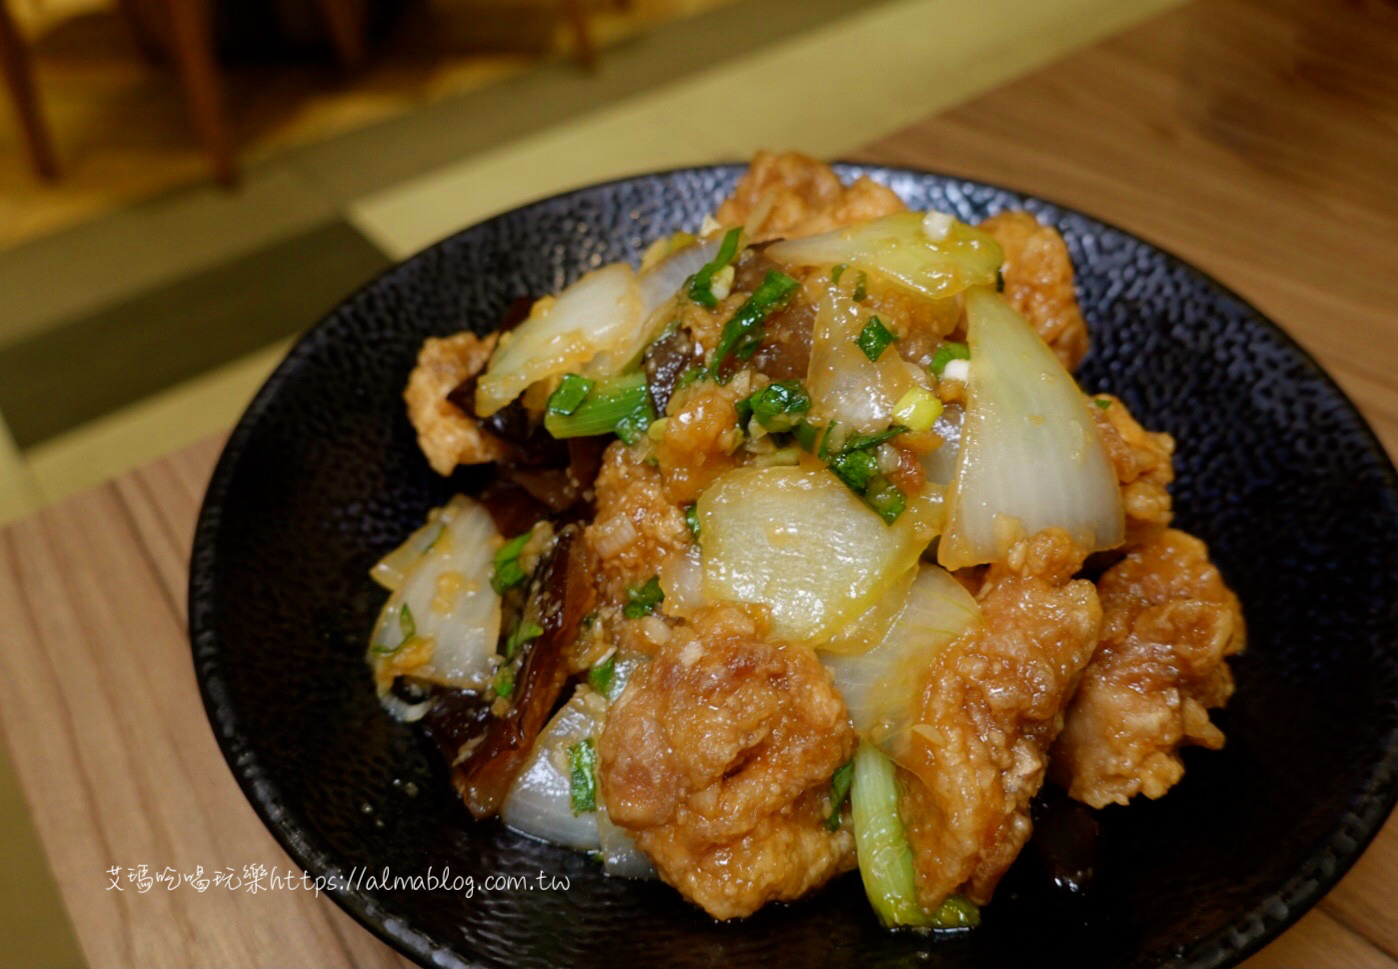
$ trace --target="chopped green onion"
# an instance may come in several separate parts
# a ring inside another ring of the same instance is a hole
[[[997,293],[1003,293],[1005,288],[1005,283],[1002,269],[996,269],[996,279],[995,288]]]
[[[953,360],[961,359],[970,360],[970,354],[969,347],[964,343],[948,341],[941,344],[934,353],[931,364],[931,368],[936,376],[941,377],[947,365]]]
[[[714,309],[719,302],[712,292],[712,285],[715,274],[724,267],[730,264],[737,255],[740,241],[741,228],[732,228],[725,234],[715,258],[700,269],[690,281],[688,293],[690,299],[709,309]]]
[[[664,595],[658,580],[658,576],[653,576],[643,585],[628,586],[626,592],[628,601],[623,610],[624,617],[628,619],[637,619],[652,613],[657,605],[663,601]]]
[[[492,683],[492,690],[498,697],[507,698],[511,696],[516,684],[514,666],[505,666],[500,669]]]
[[[906,508],[906,495],[881,472],[876,449],[880,444],[906,431],[906,427],[895,425],[885,430],[872,434],[858,434],[849,436],[829,460],[830,470],[888,524],[892,525]]]
[[[734,405],[737,418],[737,424],[740,430],[747,434],[748,425],[753,415],[753,394],[748,397],[735,401]]]
[[[886,476],[879,475],[869,481],[860,497],[873,510],[889,525],[893,524],[906,508],[906,497],[903,491],[889,480]]]
[[[542,627],[535,623],[522,619],[511,632],[506,641],[505,648],[505,659],[512,659],[523,644],[541,636],[543,632]]]
[[[852,295],[855,302],[863,302],[867,297],[867,288],[868,276],[864,271],[860,271],[856,279],[856,285]]]
[[[826,827],[828,831],[837,831],[841,823],[843,806],[849,794],[854,772],[854,764],[852,760],[847,762],[837,769],[832,776],[831,787],[831,812],[826,821]]]
[[[762,322],[772,313],[787,303],[799,285],[795,279],[781,272],[769,270],[759,286],[725,324],[710,362],[709,372],[720,385],[728,381],[720,372],[730,354],[746,360],[755,352],[763,337]]]
[[[785,432],[793,429],[810,407],[811,401],[805,389],[799,380],[788,380],[771,384],[745,399],[750,417],[755,418],[760,425],[771,432]],[[740,408],[740,419],[744,411]],[[746,420],[739,423],[745,425]]]
[[[980,925],[980,909],[974,902],[960,894],[953,894],[946,898],[930,918],[930,925],[939,928],[950,928],[973,927]]]
[[[527,575],[519,564],[518,559],[532,532],[532,529],[504,543],[495,553],[491,585],[496,593],[503,595],[505,591],[521,584],[527,579]]]
[[[838,441],[831,439],[839,425],[837,421],[832,420],[826,425],[825,432],[821,438],[816,457],[823,461],[828,461],[833,453],[837,453],[840,449]]]
[[[1111,400],[1107,398],[1094,398],[1093,402],[1099,409],[1106,410],[1111,406]]]
[[[642,407],[618,421],[614,429],[618,437],[628,446],[636,443],[646,431],[652,422],[654,413],[648,398]],[[650,466],[658,466],[658,458],[655,463]]]
[[[628,444],[632,443],[655,417],[643,373],[638,371],[606,382],[594,388],[570,415],[548,411],[545,416],[545,429],[556,439],[616,433]]]
[[[808,452],[814,451],[817,445],[819,433],[819,428],[803,420],[792,429],[793,436],[800,447]]]
[[[707,372],[704,367],[695,365],[689,368],[682,373],[677,380],[672,395],[676,393],[705,376]]]
[[[590,737],[578,743],[571,744],[568,748],[568,758],[571,786],[570,797],[572,810],[575,815],[597,810],[597,784],[596,773],[597,757],[595,741]]]
[[[847,264],[841,263],[832,267],[830,277],[833,284],[838,284],[842,275],[848,267]]]
[[[565,416],[571,416],[589,395],[595,386],[595,381],[573,373],[568,373],[561,378],[560,383],[548,399],[546,407],[547,413]]]
[[[697,513],[697,504],[689,504],[685,510],[685,519],[687,527],[696,541],[698,541],[700,536],[700,525]]]
[[[907,431],[906,427],[895,424],[882,431],[871,434],[859,434],[848,437],[843,443],[841,450],[869,449],[883,443]]]
[[[896,422],[912,431],[926,431],[932,428],[944,409],[941,401],[929,391],[921,387],[914,386],[902,395],[894,408],[893,417]]]
[[[604,661],[592,667],[587,674],[587,681],[592,688],[604,697],[609,697],[615,670],[615,652]]]
[[[862,329],[855,341],[866,357],[872,362],[877,361],[886,348],[897,339],[896,335],[889,331],[877,315],[873,315]]]
[[[851,792],[851,803],[859,869],[866,893],[879,919],[884,926],[925,925],[930,921],[917,902],[913,855],[898,810],[899,799],[894,764],[874,746],[861,740],[854,758],[854,774]]]
[[[840,452],[830,463],[830,468],[852,491],[862,496],[869,483],[879,473],[879,464],[877,456],[871,449],[854,449]]]

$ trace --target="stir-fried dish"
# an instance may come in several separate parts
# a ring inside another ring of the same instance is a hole
[[[763,154],[705,224],[655,241],[637,267],[619,262],[590,271],[558,294],[520,302],[494,330],[426,340],[404,395],[424,456],[439,475],[459,474],[463,493],[438,510],[372,573],[391,593],[373,632],[368,656],[385,706],[437,741],[468,809],[538,839],[595,854],[610,874],[661,879],[719,920],[749,915],[770,901],[795,899],[857,866],[874,911],[887,926],[971,926],[1031,834],[1031,803],[1047,780],[1090,807],[1163,796],[1182,776],[1181,746],[1224,744],[1210,714],[1234,689],[1227,661],[1245,642],[1241,609],[1199,540],[1171,527],[1172,438],[1143,428],[1115,396],[1084,393],[1070,374],[1089,347],[1065,240],[1026,212],[1005,211],[974,227],[940,212],[910,212],[891,190],[866,178],[844,186],[828,166],[796,154]]]

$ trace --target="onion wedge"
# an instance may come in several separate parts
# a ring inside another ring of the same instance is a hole
[[[1013,541],[1051,527],[1061,527],[1085,550],[1094,551],[1118,546],[1124,539],[1124,515],[1117,478],[1094,424],[1085,395],[1030,324],[1002,298],[989,289],[977,288],[966,293],[970,362],[969,394],[953,480],[947,496],[947,527],[939,545],[938,562],[950,570],[1002,559]]]
[[[698,502],[704,598],[766,606],[774,635],[789,642],[824,643],[871,607],[889,584],[912,569],[935,532],[933,517],[913,505],[890,527],[829,471],[777,466],[738,468],[723,475],[703,493]]]
[[[972,595],[945,570],[926,563],[920,567],[900,611],[880,643],[860,655],[843,655],[826,652],[820,654],[847,706],[853,725],[862,738],[888,752],[895,738],[915,722],[925,670],[943,648],[975,628],[980,622],[980,611]]]
[[[775,262],[799,266],[834,266],[842,264],[876,274],[926,298],[939,299],[953,296],[971,286],[993,286],[1004,258],[1000,246],[990,235],[940,213],[902,212],[814,236],[774,243],[765,252]]]

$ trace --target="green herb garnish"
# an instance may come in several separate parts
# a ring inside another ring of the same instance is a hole
[[[523,644],[541,636],[543,632],[542,627],[535,623],[522,619],[515,627],[507,638],[505,645],[505,659],[512,659]]]
[[[810,408],[811,401],[801,381],[792,379],[773,383],[745,399],[750,417],[756,420],[762,427],[773,433],[791,431]]]
[[[893,524],[906,508],[906,494],[884,475],[879,475],[869,481],[860,497],[873,510],[889,525]]]
[[[615,652],[604,661],[592,667],[587,674],[587,681],[592,688],[604,697],[609,697],[615,670]]]
[[[633,443],[655,418],[643,371],[638,371],[627,375],[615,378],[595,387],[571,414],[545,412],[545,428],[552,437],[559,439],[615,433],[629,444]]]
[[[817,445],[820,431],[818,427],[803,420],[795,425],[792,430],[793,436],[799,446],[808,452],[814,451]]]
[[[740,241],[741,228],[732,228],[725,234],[715,258],[700,269],[690,281],[688,291],[689,299],[709,309],[714,309],[719,302],[712,292],[712,284],[715,274],[733,261],[737,254]]]
[[[843,806],[848,797],[853,778],[854,768],[852,759],[837,769],[832,776],[831,785],[831,812],[826,821],[826,827],[829,832],[837,831],[841,824]]]
[[[641,585],[629,586],[626,591],[628,601],[623,609],[623,616],[628,619],[637,619],[653,613],[655,607],[663,601],[664,595],[658,580],[658,576],[652,576],[647,582]]]
[[[695,365],[689,368],[682,373],[677,380],[672,395],[676,393],[705,376],[707,372],[704,367]]]
[[[572,810],[575,815],[597,810],[597,790],[596,769],[597,757],[595,742],[589,737],[578,743],[572,744],[567,748],[571,787],[570,796]]]
[[[565,416],[573,415],[592,391],[595,385],[594,381],[576,374],[568,373],[561,378],[560,383],[548,399],[546,407],[547,413]]]
[[[940,378],[948,364],[953,360],[961,359],[970,360],[970,354],[969,347],[964,343],[949,341],[941,344],[934,353],[931,364],[931,368],[934,374]]]
[[[954,894],[946,898],[930,918],[930,925],[940,928],[974,927],[980,925],[980,915],[979,906],[961,894]]]
[[[866,357],[872,362],[877,361],[886,348],[898,338],[887,328],[877,315],[871,317],[862,329],[855,341]]]
[[[500,669],[492,683],[492,690],[498,697],[507,698],[511,696],[516,684],[514,666],[505,666]]]
[[[1094,398],[1093,402],[1099,409],[1106,410],[1111,406],[1111,400],[1107,398]]]
[[[495,553],[491,585],[496,593],[502,595],[508,590],[521,584],[527,579],[527,575],[519,564],[519,557],[532,532],[532,529],[504,543]]]
[[[709,373],[720,385],[727,382],[721,371],[728,357],[735,356],[742,360],[750,358],[760,344],[763,337],[762,323],[770,314],[786,304],[800,284],[795,279],[779,271],[769,270],[760,285],[725,324],[709,365]]]
[[[838,284],[843,274],[848,267],[847,264],[841,263],[832,267],[830,274],[830,278],[833,284]]]
[[[697,504],[690,504],[685,509],[685,519],[687,527],[696,541],[699,541],[700,531],[700,525],[697,513]]]
[[[868,276],[864,271],[860,271],[856,279],[856,285],[852,295],[855,302],[863,302],[867,297],[867,288]]]

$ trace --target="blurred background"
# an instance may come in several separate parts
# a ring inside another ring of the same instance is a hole
[[[523,201],[596,180],[648,169],[741,158],[766,145],[835,158],[1178,4],[1176,0],[591,0],[0,0],[0,357],[0,525],[231,425],[293,337],[370,276],[450,232]],[[82,960],[0,749],[0,868],[10,888],[0,909],[0,965],[76,965]]]

